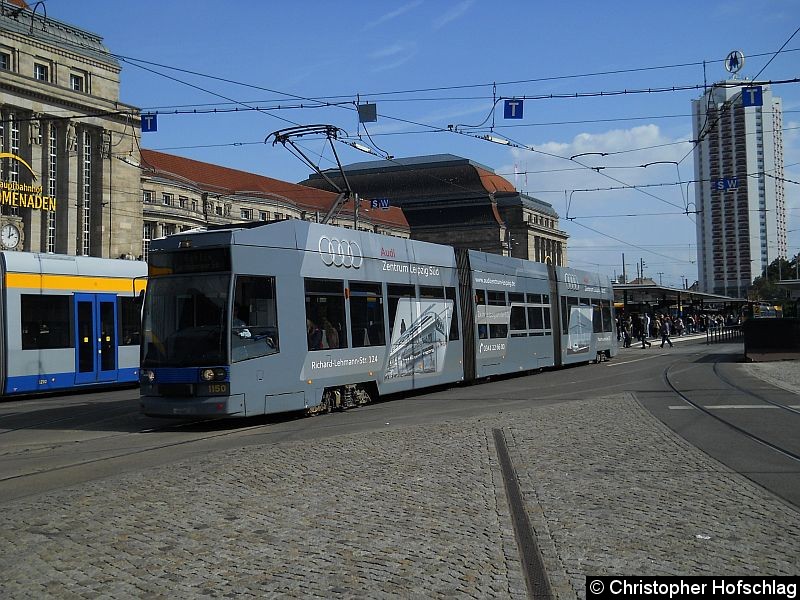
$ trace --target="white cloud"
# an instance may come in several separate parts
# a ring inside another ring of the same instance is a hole
[[[683,212],[687,199],[687,180],[694,179],[693,160],[691,154],[680,165],[680,180],[675,164],[683,159],[691,147],[689,134],[677,139],[665,135],[657,125],[650,124],[626,129],[617,129],[596,133],[580,133],[568,141],[550,140],[530,145],[537,152],[512,148],[512,164],[497,169],[500,173],[513,174],[509,178],[522,191],[552,204],[561,217],[560,226],[569,234],[568,253],[570,264],[580,268],[597,269],[609,275],[621,273],[621,255],[625,252],[629,275],[635,273],[634,263],[642,257],[647,264],[646,275],[657,279],[656,273],[661,272],[664,285],[681,285],[681,274],[693,282],[696,277],[695,256],[696,235],[694,221]],[[693,201],[693,185],[688,183],[690,196]],[[633,186],[654,186],[624,189]],[[569,218],[566,214],[569,201]]]
[[[676,139],[665,136],[657,125],[645,125],[627,129],[616,129],[601,133],[580,133],[569,142],[553,141],[530,145],[534,152],[522,149],[512,149],[515,163],[522,161],[528,165],[528,170],[545,171],[537,174],[535,180],[531,182],[534,189],[552,190],[557,189],[568,191],[660,183],[678,182],[678,172],[674,163],[679,162],[691,147],[688,133],[683,139]],[[681,181],[693,179],[693,163],[690,155],[681,164]],[[582,170],[564,172],[564,168],[586,167]]]
[[[377,50],[369,55],[370,60],[381,63],[372,67],[372,72],[380,72],[396,68],[407,62],[417,54],[418,50],[416,43],[397,43]]]
[[[442,28],[446,25],[462,17],[471,7],[474,3],[474,0],[464,0],[454,6],[448,11],[444,12],[440,17],[434,20],[433,24],[433,28],[437,30]]]
[[[415,0],[399,7],[392,11],[383,15],[375,20],[364,25],[363,30],[371,29],[394,19],[405,13],[410,11],[422,4],[422,0]]]
[[[408,51],[408,45],[397,43],[390,46],[384,47],[369,54],[370,59],[381,59],[395,56]]]

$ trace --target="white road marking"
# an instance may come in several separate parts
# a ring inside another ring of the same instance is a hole
[[[772,409],[783,408],[778,406],[766,404],[767,405],[714,405],[704,406],[705,409],[718,409],[722,410],[727,409]],[[674,405],[667,407],[671,410],[691,410],[696,408],[690,405],[680,405],[676,406]],[[796,405],[786,405],[785,408],[800,410],[800,406]]]
[[[612,367],[624,365],[646,360],[660,357],[663,354],[658,354],[656,355],[652,355],[645,357],[627,361],[623,362],[619,362],[615,360],[614,362],[606,365],[608,368]]]

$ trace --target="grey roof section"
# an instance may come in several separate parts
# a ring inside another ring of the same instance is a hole
[[[447,166],[468,165],[488,171],[495,174],[493,169],[469,159],[450,154],[440,154],[383,160],[365,161],[342,166],[346,173],[384,172],[394,170],[404,170],[415,167],[427,167],[431,168]],[[338,174],[338,168],[324,170],[326,173],[333,172]],[[310,175],[308,179],[321,178],[317,173]]]
[[[551,204],[528,195],[519,193],[515,194],[506,194],[501,195],[497,193],[496,198],[498,206],[513,206],[520,205],[531,210],[559,219],[559,215],[553,208]]]
[[[103,37],[52,18],[45,18],[45,8],[41,8],[34,13],[31,9],[19,9],[19,7],[0,0],[0,28],[7,31],[48,44],[69,50],[78,54],[119,67],[119,61],[111,55],[108,49],[103,43]]]

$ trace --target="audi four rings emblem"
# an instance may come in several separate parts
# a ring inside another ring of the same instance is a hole
[[[578,291],[580,288],[577,278],[577,276],[571,273],[565,273],[564,276],[565,281],[568,290]]]
[[[363,257],[361,249],[357,242],[322,236],[319,241],[319,250],[321,258],[324,264],[328,266],[333,266],[358,269],[363,263]]]

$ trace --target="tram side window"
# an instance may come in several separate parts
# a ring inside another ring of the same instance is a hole
[[[530,329],[536,330],[538,335],[542,335],[541,330],[545,329],[543,315],[543,310],[541,306],[537,306],[533,307],[528,307],[528,317]]]
[[[138,345],[140,342],[141,324],[141,297],[118,297],[118,337],[120,345]]]
[[[486,292],[480,289],[475,291],[476,311],[476,315],[478,323],[478,327],[479,339],[488,339],[488,320],[486,302]]]
[[[444,299],[443,288],[439,287],[427,286],[420,286],[419,295],[421,299]]]
[[[276,353],[279,351],[279,334],[276,305],[275,278],[260,276],[237,276],[236,280],[231,328],[231,357],[233,362]]]
[[[579,306],[579,302],[578,298],[572,297],[562,297],[562,333],[566,335],[569,331],[570,318],[571,314],[571,308]]]
[[[401,298],[415,298],[415,290],[413,285],[396,285],[391,284],[387,286],[389,326],[390,336],[394,331],[394,326],[398,308],[398,304]],[[404,323],[404,319],[401,317],[401,334],[410,323]]]
[[[601,308],[603,331],[608,332],[613,331],[613,322],[610,305],[610,301],[606,300],[601,300],[600,302]]]
[[[350,294],[351,335],[353,342],[353,347],[378,346],[385,346],[383,297],[380,283],[349,282]]]
[[[489,328],[489,334],[492,339],[508,337],[508,313],[504,310],[492,310],[490,307],[489,312],[494,315],[490,317]],[[507,307],[506,292],[488,291],[488,305],[491,307]]]
[[[450,329],[449,340],[459,340],[459,332],[458,305],[455,287],[445,287],[445,297],[452,302],[452,312]]]
[[[523,304],[525,303],[525,296],[521,293],[509,293],[508,298],[511,305],[510,323],[510,327],[512,331],[512,337],[527,337],[526,308]]]
[[[71,296],[37,295],[21,295],[21,335],[22,349],[46,349],[69,348],[73,347],[73,339],[71,325]]]
[[[601,307],[598,300],[598,302],[592,305],[593,325],[593,333],[602,333],[603,331],[602,314]]]
[[[308,349],[311,351],[340,348],[347,348],[347,330],[345,326],[345,307],[344,284],[342,280],[315,279],[305,278],[305,301]]]
[[[534,336],[542,336],[546,334],[543,331],[542,306],[527,306],[525,309],[527,320],[527,327],[528,331],[527,335]],[[542,301],[542,294],[537,294],[527,293],[525,296],[525,302],[529,305],[541,305]],[[513,306],[512,308],[512,322],[513,320]]]

